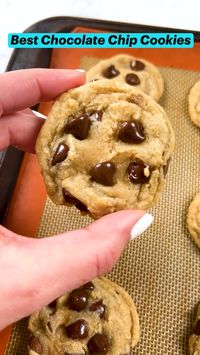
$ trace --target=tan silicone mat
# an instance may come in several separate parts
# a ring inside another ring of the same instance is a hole
[[[167,68],[161,69],[165,82],[165,91],[160,103],[166,110],[172,122],[176,136],[176,147],[174,157],[170,166],[167,178],[167,186],[159,204],[151,210],[156,220],[151,228],[135,241],[131,242],[118,263],[108,276],[126,289],[135,300],[140,320],[141,330],[141,340],[132,353],[142,355],[182,355],[187,354],[188,340],[195,314],[197,305],[200,300],[200,252],[188,234],[185,222],[189,204],[193,197],[200,189],[200,129],[194,126],[188,117],[188,111],[187,98],[190,87],[200,78],[200,73]],[[56,207],[51,201],[47,200],[40,226],[38,236],[42,237],[84,226],[91,221],[88,217],[82,217],[74,208]],[[27,321],[24,320],[15,325],[7,348],[6,355],[26,355],[28,334],[27,329]],[[88,67],[95,62],[96,58],[83,58],[82,66]]]

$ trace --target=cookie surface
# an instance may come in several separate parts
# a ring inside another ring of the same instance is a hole
[[[191,88],[188,99],[189,105],[189,113],[190,117],[194,124],[200,127],[200,81],[199,81]]]
[[[187,223],[189,231],[192,237],[199,248],[200,248],[200,193],[198,193],[193,200],[190,205],[187,218]]]
[[[123,87],[116,84],[101,80],[87,84],[62,95],[54,104],[48,117],[39,134],[36,146],[36,151],[49,195],[56,204],[74,205],[82,211],[87,211],[92,217],[97,218],[108,213],[120,210],[133,208],[146,209],[150,207],[157,201],[164,186],[166,170],[174,148],[174,135],[170,122],[162,108],[151,98],[135,88]]]
[[[107,79],[113,82],[117,82],[124,85],[125,84],[131,86],[133,86],[149,95],[158,101],[162,95],[164,89],[164,85],[162,77],[160,73],[156,67],[151,63],[144,59],[137,58],[124,54],[120,54],[112,57],[106,60],[102,60],[94,66],[86,73],[87,81],[90,81],[96,79]]]
[[[197,314],[196,320],[195,322],[193,331],[189,339],[189,354],[192,355],[200,355],[200,305],[199,303]]]
[[[139,321],[135,306],[132,299],[120,286],[105,278],[101,277],[90,282],[78,289],[66,294],[30,317],[29,324],[29,329],[31,333],[29,344],[29,355],[52,355],[54,354],[59,355],[68,354],[72,355],[85,354],[91,355],[98,354],[116,355],[129,354],[131,347],[135,346],[139,340]]]

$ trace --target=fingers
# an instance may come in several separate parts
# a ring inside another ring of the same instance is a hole
[[[32,106],[41,101],[47,101],[54,98],[63,92],[68,90],[71,88],[84,84],[85,80],[85,76],[84,73],[78,71],[62,69],[31,69],[27,70],[21,70],[5,73],[0,75],[0,89],[1,93],[0,98],[0,117],[9,113],[25,109],[26,108]]]
[[[53,99],[61,93],[73,87],[83,84],[85,80],[85,76],[82,72],[71,70],[39,69],[33,69],[29,70],[21,70],[7,73],[0,75],[0,89],[1,93],[0,98],[0,150],[6,149],[9,145],[12,145],[26,151],[33,153],[35,152],[35,141],[41,127],[43,120],[37,118],[27,107],[32,106],[41,101]]]
[[[31,239],[18,236],[8,231],[2,227],[0,230],[0,264],[1,282],[0,305],[0,328],[4,327],[13,322],[39,309],[68,290],[75,288],[99,275],[103,274],[111,269],[120,256],[129,240],[130,231],[135,224],[145,213],[141,211],[121,211],[104,217],[95,222],[85,229],[69,232],[56,237],[41,239]]]
[[[43,119],[40,119],[34,115],[30,109],[22,110],[12,114],[9,114],[0,118],[0,150],[6,149],[10,145],[14,146],[20,149],[31,153],[35,153],[35,144],[36,138],[44,121]]]

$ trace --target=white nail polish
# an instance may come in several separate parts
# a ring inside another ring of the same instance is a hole
[[[81,69],[75,69],[75,71],[79,71],[80,72],[85,73],[85,70]]]
[[[131,231],[130,236],[130,240],[132,240],[136,238],[140,235],[146,230],[147,230],[152,223],[154,218],[150,213],[145,213],[145,214],[134,226]]]
[[[47,117],[41,113],[34,110],[32,110],[33,114],[40,118],[46,119]]]

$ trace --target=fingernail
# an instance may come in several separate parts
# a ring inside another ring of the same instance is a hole
[[[33,114],[34,114],[38,117],[41,118],[46,119],[47,117],[41,113],[34,110],[32,110]]]
[[[75,71],[79,71],[80,72],[85,73],[85,70],[81,69],[75,69]]]
[[[152,223],[154,218],[150,213],[147,213],[135,224],[130,233],[130,240],[132,240],[136,238],[149,228],[149,227]]]

